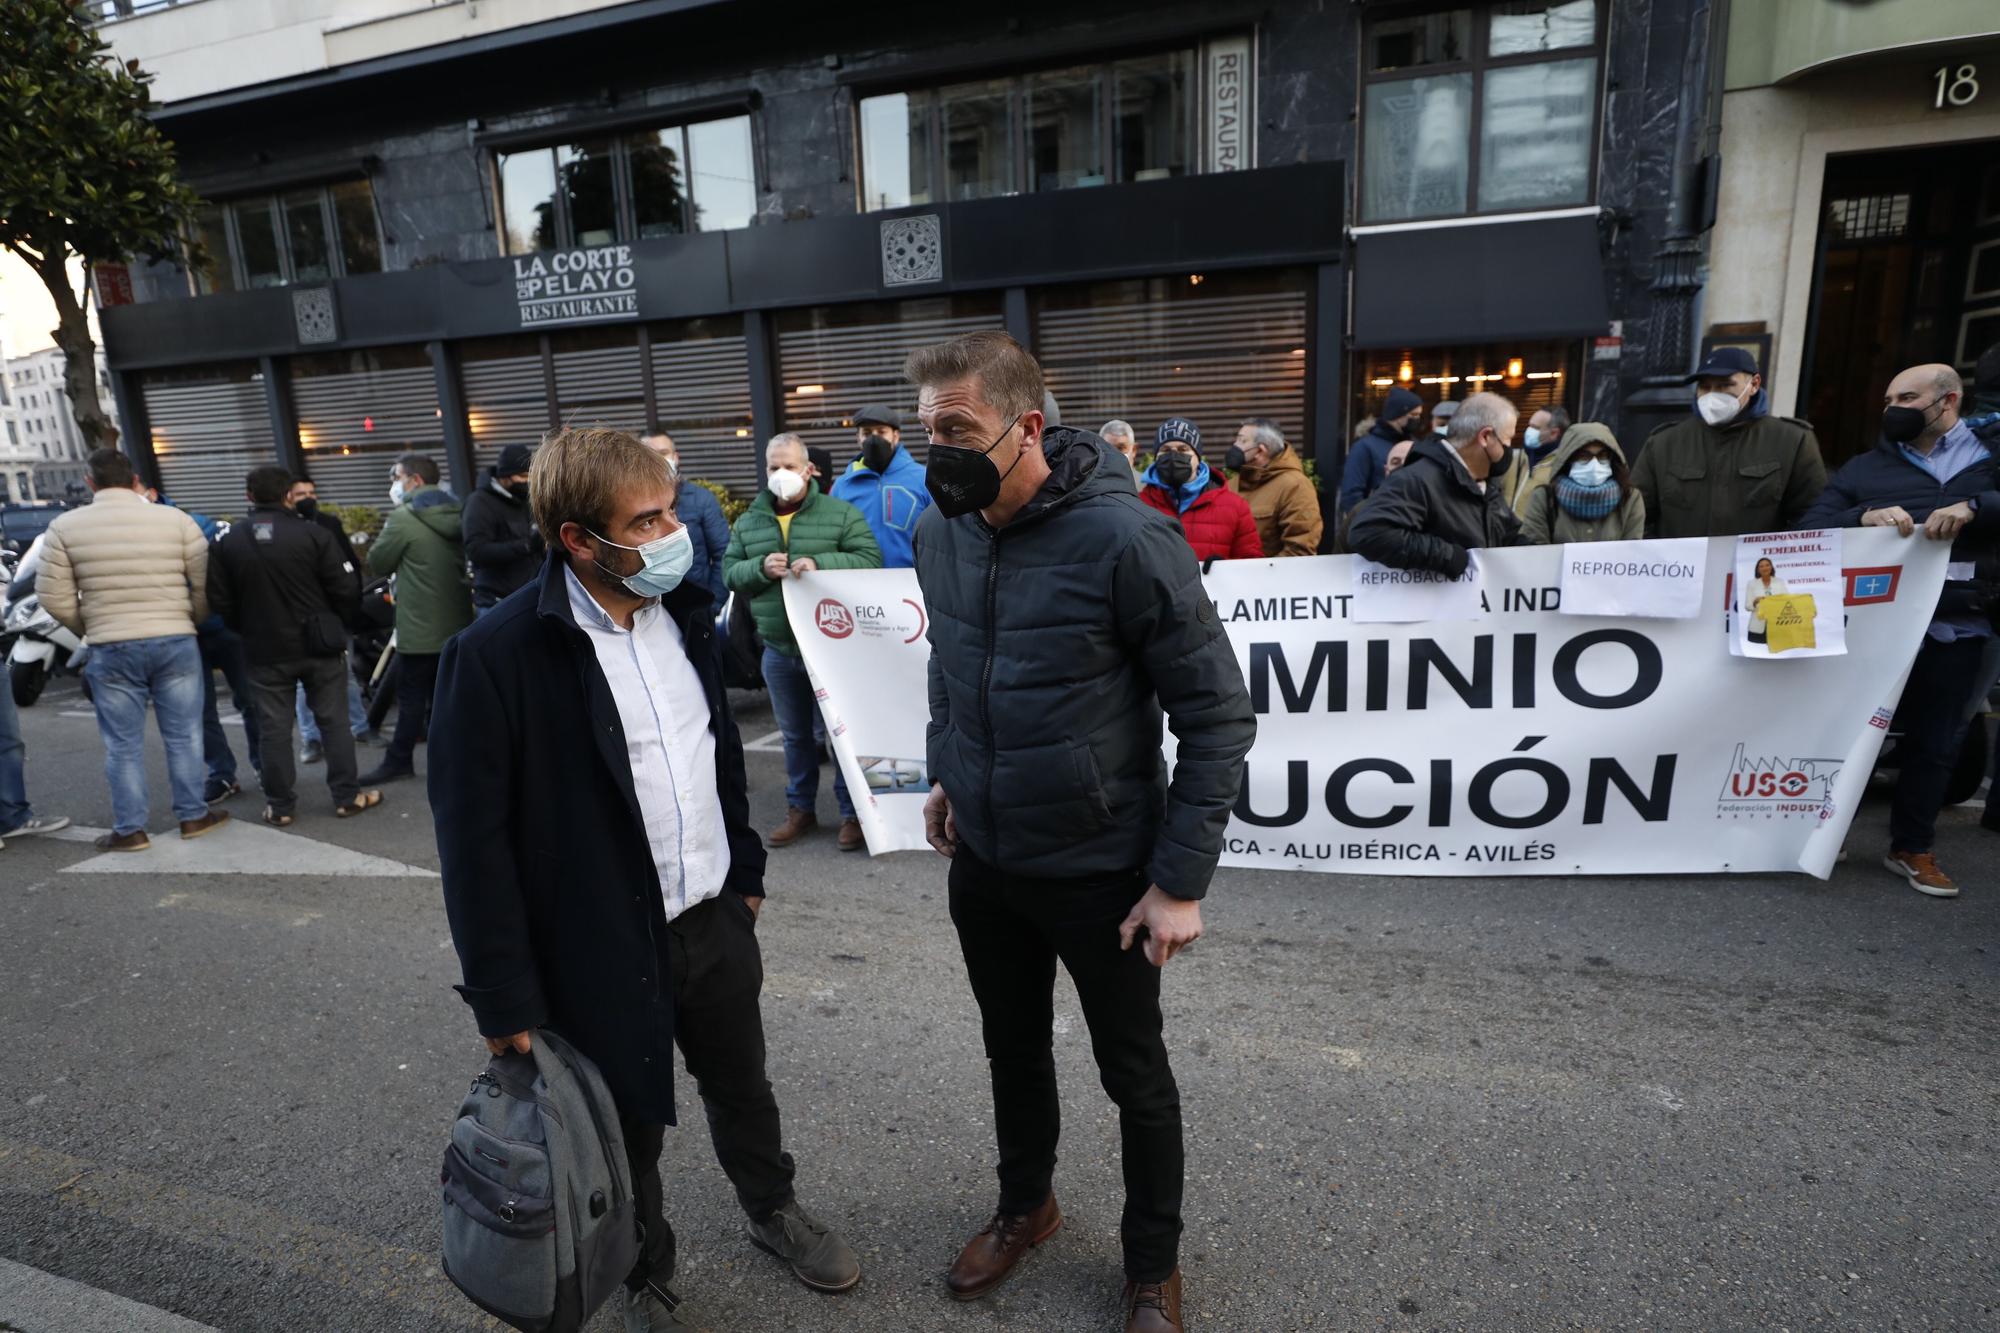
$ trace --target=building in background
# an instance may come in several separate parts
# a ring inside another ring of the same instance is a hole
[[[1942,361],[1968,374],[1982,350],[2000,342],[2000,6],[1989,0],[1739,0],[1730,10],[1716,218],[1704,306],[1706,336],[1767,350],[1773,411],[1812,419],[1831,465],[1873,446],[1878,436],[1882,393],[1894,373],[1912,364]]]
[[[0,418],[4,418],[5,446],[0,448],[0,474],[4,474],[4,499],[14,502],[78,500],[87,496],[85,460],[89,451],[77,427],[64,386],[65,357],[59,349],[48,348],[22,356],[7,357],[0,352],[0,399]],[[100,398],[115,427],[118,418],[105,359],[100,348],[97,367]]]
[[[159,120],[204,199],[205,272],[139,264],[98,274],[104,334],[135,458],[184,501],[228,510],[248,466],[278,458],[337,501],[381,504],[396,453],[433,451],[463,489],[502,447],[574,421],[666,426],[699,476],[755,485],[762,439],[788,428],[851,456],[846,414],[873,400],[915,406],[899,372],[908,349],[968,329],[1005,328],[1038,353],[1069,421],[1195,419],[1218,455],[1245,416],[1274,417],[1307,455],[1338,463],[1352,422],[1398,382],[1433,400],[1483,387],[1617,423],[1655,360],[1679,373],[1691,363],[1687,293],[1660,281],[1706,111],[1708,0],[1486,0],[1460,4],[1027,0],[1004,15],[913,5],[835,7],[726,0],[513,0],[509,4],[106,0],[101,10],[112,49],[154,71]],[[1674,307],[1664,339],[1649,332],[1662,302]]]

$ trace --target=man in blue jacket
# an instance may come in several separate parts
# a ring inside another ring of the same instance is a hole
[[[1374,425],[1350,446],[1343,472],[1339,501],[1341,515],[1347,515],[1383,483],[1389,451],[1399,442],[1421,438],[1426,420],[1422,400],[1413,392],[1399,386],[1390,390]]]
[[[1900,766],[1891,807],[1887,868],[1926,896],[1955,897],[1960,891],[1932,856],[1937,818],[1964,733],[1966,709],[1978,681],[1984,649],[1994,630],[1982,596],[1970,579],[1975,568],[1990,577],[1996,549],[2000,549],[2000,505],[1993,456],[1959,415],[1964,396],[1961,379],[1950,366],[1928,363],[1902,371],[1887,388],[1879,446],[1842,466],[1797,525],[1803,529],[1887,525],[1909,538],[1920,529],[1925,539],[1951,542],[1953,566],[1897,707]]]
[[[885,568],[907,568],[913,565],[912,540],[918,518],[933,504],[925,484],[925,468],[900,447],[900,415],[894,408],[878,405],[864,408],[854,415],[861,454],[832,486],[831,495],[856,507],[865,517],[881,551]]]
[[[722,556],[728,545],[730,529],[717,498],[705,487],[682,477],[676,443],[664,429],[656,424],[640,442],[666,459],[676,482],[676,516],[690,531],[693,544],[693,559],[686,577],[690,581],[708,590],[719,610],[727,596],[722,575]]]

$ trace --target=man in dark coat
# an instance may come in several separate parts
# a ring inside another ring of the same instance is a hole
[[[1374,425],[1351,445],[1344,468],[1339,501],[1340,513],[1349,514],[1382,484],[1388,453],[1398,442],[1420,437],[1426,420],[1421,399],[1413,392],[1399,386],[1390,390]]]
[[[359,572],[326,531],[314,523],[301,523],[289,505],[290,473],[270,465],[252,470],[245,479],[250,512],[214,545],[208,569],[208,604],[243,641],[261,751],[260,779],[268,801],[261,818],[277,828],[294,822],[296,803],[292,742],[294,700],[301,687],[322,731],[327,782],[338,816],[349,817],[381,805],[381,792],[360,788],[354,739],[345,723],[348,627],[358,614]]]
[[[325,530],[335,542],[345,560],[359,572],[365,565],[356,552],[340,518],[320,507],[315,483],[309,478],[294,477],[287,502],[296,516]],[[379,742],[380,736],[368,724],[366,706],[361,697],[359,677],[350,669],[347,682],[348,724],[356,743]],[[322,739],[302,688],[297,697],[296,713],[304,750],[301,758],[306,762],[319,762],[324,754]]]
[[[1445,442],[1430,436],[1413,444],[1406,461],[1356,515],[1348,539],[1351,551],[1391,568],[1429,570],[1456,578],[1467,570],[1472,549],[1517,544],[1521,530],[1496,466],[1524,466],[1510,445],[1519,413],[1504,397],[1486,392],[1467,396],[1451,419]]]
[[[1959,375],[1947,365],[1914,366],[1895,377],[1886,392],[1881,441],[1876,448],[1845,463],[1798,524],[1803,529],[1892,526],[1908,538],[1920,529],[1925,539],[1950,542],[1960,578],[1948,578],[1897,707],[1899,769],[1890,811],[1890,848],[1884,866],[1921,893],[1936,897],[1956,897],[1959,888],[1937,865],[1933,853],[1935,825],[1961,745],[1986,646],[1994,633],[1984,596],[1967,575],[1995,576],[2000,542],[2000,499],[1993,456],[1959,414],[1964,395]]]
[[[1062,1222],[1053,1191],[1059,1111],[1052,1053],[1052,987],[1059,958],[1075,982],[1105,1088],[1119,1106],[1126,1199],[1122,1224],[1127,1330],[1181,1329],[1179,1250],[1184,1162],[1179,1097],[1162,1034],[1161,966],[1201,934],[1201,910],[1256,726],[1236,658],[1178,527],[1139,501],[1123,457],[1091,433],[1044,426],[1042,371],[1004,332],[979,332],[912,353],[907,368],[931,442],[926,484],[936,503],[917,526],[914,563],[930,615],[927,837],[950,860],[950,909],[981,1015],[995,1107],[1001,1196],[994,1216],[952,1265],[946,1285],[959,1300],[985,1295]],[[1163,709],[1180,744],[1170,780],[1161,752]]]
[[[676,1043],[698,1084],[718,1158],[750,1220],[750,1239],[789,1262],[801,1281],[820,1291],[847,1291],[861,1276],[851,1249],[798,1205],[766,1064],[758,997],[764,972],[753,926],[764,899],[765,852],[749,824],[741,742],[722,686],[708,591],[687,580],[687,531],[673,515],[674,485],[665,461],[622,431],[566,430],[540,448],[532,476],[540,529],[555,538],[540,576],[444,646],[430,742],[429,780],[448,914],[465,981],[460,988],[490,1049],[529,1051],[536,1027],[554,1027],[600,1067],[619,1109],[643,1230],[642,1259],[628,1279],[627,1329],[665,1330],[673,1305],[674,1237],[665,1220],[659,1162],[666,1126],[675,1123],[672,1076]]]
[[[494,465],[462,507],[462,540],[465,556],[472,569],[472,599],[475,617],[489,613],[500,600],[536,578],[542,562],[545,542],[535,526],[529,502],[530,449],[525,445],[511,444],[502,448]]]

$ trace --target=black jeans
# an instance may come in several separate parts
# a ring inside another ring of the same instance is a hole
[[[1964,638],[1948,643],[1926,637],[1917,654],[1894,718],[1902,733],[1897,749],[1900,766],[1892,800],[1890,820],[1890,850],[1910,853],[1930,851],[1934,845],[1936,821],[1964,734],[1966,710],[1978,679],[1984,648],[1984,639]]]
[[[397,717],[392,739],[386,749],[383,767],[393,770],[412,770],[415,749],[425,736],[440,658],[439,654],[404,654],[399,651],[397,659],[396,709]]]
[[[301,658],[281,663],[251,665],[249,673],[257,715],[262,762],[260,779],[269,806],[278,815],[289,815],[296,809],[294,753],[292,743],[297,686],[303,684],[308,708],[320,729],[328,787],[338,807],[352,803],[359,790],[355,742],[347,724],[346,661],[346,657]]]
[[[253,769],[260,767],[261,759],[258,718],[247,676],[243,640],[228,628],[215,627],[198,631],[197,642],[201,659],[204,692],[203,711],[204,757],[208,778],[236,782],[237,772],[235,758],[219,715],[218,698],[213,672],[221,670],[244,726],[246,750]]]
[[[1000,1212],[1029,1212],[1051,1194],[1061,1114],[1052,1049],[1053,992],[1058,959],[1075,984],[1103,1086],[1119,1108],[1125,1200],[1121,1227],[1126,1277],[1139,1282],[1163,1281],[1177,1265],[1184,1169],[1180,1098],[1162,1035],[1161,971],[1146,960],[1142,946],[1120,951],[1118,927],[1148,886],[1141,871],[1078,879],[1013,877],[981,862],[961,845],[950,867],[950,909],[980,1013],[992,1084],[999,1155]]]
[[[692,907],[669,923],[662,964],[673,988],[676,1043],[699,1090],[716,1155],[746,1214],[760,1223],[793,1198],[794,1162],[782,1146],[780,1114],[766,1071],[766,1048],[758,1000],[764,974],[751,911],[741,896],[726,890],[717,897]],[[644,1236],[641,1257],[626,1285],[636,1290],[645,1280],[669,1281],[674,1271],[676,1244],[664,1214],[664,1188],[659,1166],[666,1126],[620,1116]]]

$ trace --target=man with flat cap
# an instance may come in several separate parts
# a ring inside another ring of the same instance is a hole
[[[1631,469],[1631,480],[1644,496],[1647,538],[1725,536],[1792,529],[1826,487],[1827,473],[1811,424],[1801,419],[1771,417],[1759,367],[1753,355],[1741,347],[1718,347],[1709,353],[1688,379],[1695,392],[1689,416],[1651,432]]]
[[[885,568],[907,568],[913,566],[912,537],[918,519],[933,502],[926,488],[926,469],[900,447],[901,414],[892,407],[877,404],[865,407],[853,415],[861,454],[833,484],[831,495],[861,510],[880,548]]]

